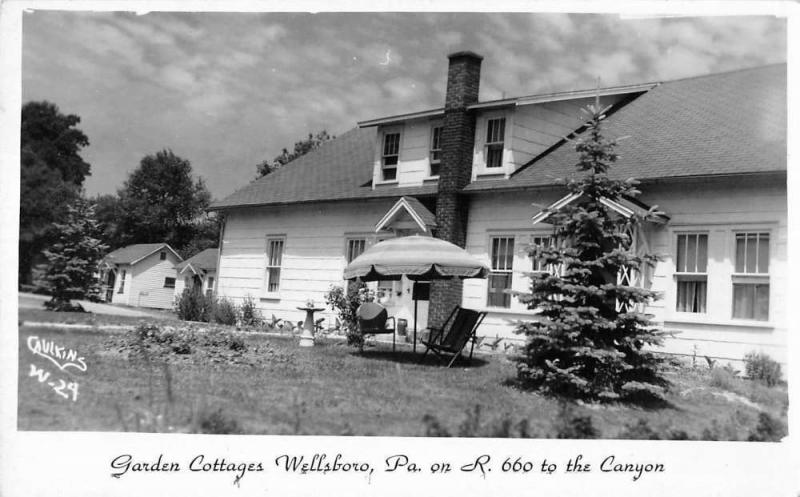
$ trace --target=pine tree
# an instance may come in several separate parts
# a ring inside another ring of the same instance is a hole
[[[82,310],[81,306],[70,303],[74,299],[83,299],[98,295],[100,290],[99,282],[95,276],[100,261],[107,248],[100,239],[102,230],[94,214],[94,207],[81,197],[66,207],[65,223],[53,225],[57,240],[44,253],[50,263],[45,277],[50,287],[52,299],[45,304],[49,309],[60,311]]]
[[[637,271],[656,262],[657,257],[651,254],[633,254],[629,252],[632,242],[630,234],[647,216],[634,215],[628,218],[611,211],[601,200],[638,196],[637,180],[613,180],[606,174],[617,158],[616,141],[605,138],[600,130],[606,109],[601,109],[597,102],[584,110],[590,117],[583,136],[574,142],[578,157],[576,178],[562,181],[570,193],[580,195],[574,201],[551,213],[548,221],[554,225],[552,244],[531,247],[530,256],[550,268],[549,272],[531,272],[531,292],[518,294],[518,298],[531,309],[538,309],[540,320],[520,323],[516,331],[527,336],[524,354],[518,360],[518,378],[524,386],[558,396],[591,400],[638,400],[662,398],[667,383],[659,373],[661,358],[647,350],[645,346],[661,344],[662,333],[652,327],[649,315],[637,311],[658,297],[655,291],[617,283],[620,270]],[[648,216],[657,213],[652,209]]]

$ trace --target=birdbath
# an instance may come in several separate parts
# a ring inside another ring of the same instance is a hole
[[[302,347],[310,347],[314,346],[314,327],[315,323],[314,318],[314,312],[323,311],[325,308],[314,307],[312,302],[311,304],[304,307],[297,307],[298,310],[306,311],[306,317],[304,322],[303,329],[300,339],[299,345]]]

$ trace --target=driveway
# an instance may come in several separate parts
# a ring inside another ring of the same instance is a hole
[[[135,309],[109,304],[91,302],[82,300],[77,302],[87,311],[98,314],[103,314],[119,316],[164,318],[164,315],[155,311],[149,312],[143,309]],[[44,301],[49,300],[50,296],[19,292],[19,308],[29,308],[42,309]]]

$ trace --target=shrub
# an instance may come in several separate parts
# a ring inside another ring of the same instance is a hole
[[[769,441],[774,442],[778,442],[786,435],[786,431],[785,427],[781,421],[773,417],[767,413],[763,412],[759,414],[758,423],[754,429],[750,433],[747,439],[749,441],[758,441],[765,442]]]
[[[215,302],[213,308],[213,322],[225,325],[235,325],[238,318],[238,313],[235,304],[230,300],[224,297],[222,297]]]
[[[777,385],[782,380],[781,368],[780,364],[774,360],[767,354],[753,351],[749,353],[744,357],[745,365],[745,373],[749,378],[763,383],[770,387]]]
[[[364,346],[364,336],[359,332],[356,312],[358,307],[369,299],[369,292],[364,283],[350,283],[346,285],[347,289],[337,286],[332,286],[329,291],[325,294],[325,301],[338,315],[340,321],[345,329],[348,345],[356,347],[361,351]]]
[[[197,289],[191,288],[186,288],[176,300],[174,308],[178,318],[185,321],[209,322],[213,305],[213,300]]]
[[[622,439],[641,440],[658,440],[661,438],[657,432],[651,428],[647,420],[641,417],[636,423],[630,424],[626,424],[623,430],[619,433],[618,438]]]
[[[580,416],[575,414],[570,406],[566,404],[562,404],[558,417],[555,423],[556,438],[563,439],[592,439],[601,437],[599,431],[593,426],[593,422],[591,416]]]
[[[252,297],[248,295],[243,301],[239,308],[239,314],[242,326],[251,327],[259,327],[263,322],[263,318]]]
[[[737,379],[734,375],[731,370],[724,368],[714,368],[710,370],[709,377],[709,386],[731,391],[736,391]]]

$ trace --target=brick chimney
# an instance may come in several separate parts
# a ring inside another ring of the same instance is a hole
[[[467,106],[478,102],[478,98],[482,57],[472,52],[464,51],[450,54],[445,103],[445,114],[442,135],[442,155],[438,185],[438,194],[436,212],[437,229],[435,236],[464,248],[466,243],[468,200],[460,191],[470,182],[473,156],[475,129],[475,115],[467,110]],[[455,306],[461,304],[464,283],[458,281],[432,281],[428,322],[432,327],[441,325]]]

